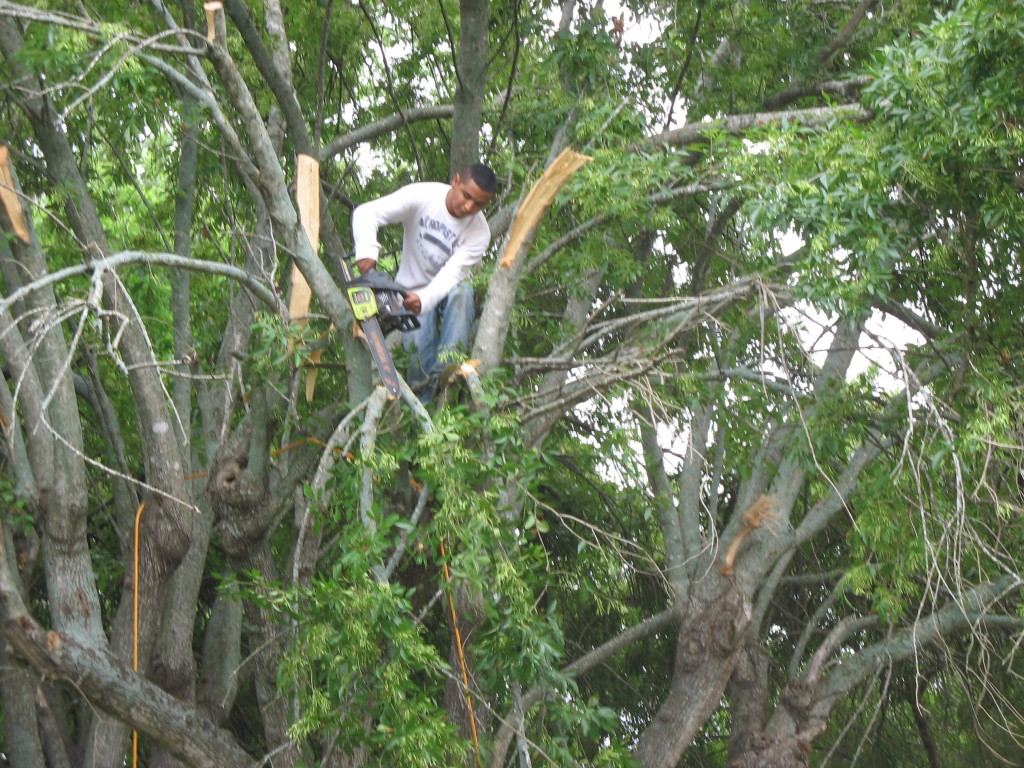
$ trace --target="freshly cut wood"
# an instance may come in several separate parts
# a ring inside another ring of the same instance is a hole
[[[579,153],[569,148],[565,148],[545,171],[530,191],[520,207],[511,227],[500,265],[501,268],[508,268],[514,263],[527,237],[549,206],[557,193],[580,168],[593,158]]]
[[[218,12],[222,12],[223,8],[223,4],[218,0],[212,0],[203,4],[207,21],[207,40],[212,43],[217,39],[217,18]]]
[[[297,160],[296,198],[298,207],[299,218],[314,253],[319,251],[320,210],[319,203],[319,162],[309,155],[299,154]],[[312,296],[310,287],[298,267],[293,265],[291,277],[291,292],[289,306],[290,317],[302,325],[306,324]],[[307,402],[312,402],[319,370],[313,366],[306,374],[305,395]],[[315,366],[321,360],[322,350],[314,350],[310,356],[310,362]]]
[[[9,150],[7,146],[0,146],[0,199],[16,235],[24,242],[28,242],[30,237],[25,221],[23,209],[19,198],[10,165]]]

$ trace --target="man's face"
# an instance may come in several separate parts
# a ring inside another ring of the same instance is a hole
[[[446,196],[446,206],[449,213],[456,218],[462,218],[473,215],[482,210],[492,199],[494,195],[481,189],[472,178],[464,180],[457,174],[453,179],[451,187]]]

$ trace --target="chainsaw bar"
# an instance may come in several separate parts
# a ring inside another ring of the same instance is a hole
[[[388,399],[394,399],[398,396],[400,387],[398,373],[387,345],[377,315],[357,321],[367,342],[371,356],[388,394]]]

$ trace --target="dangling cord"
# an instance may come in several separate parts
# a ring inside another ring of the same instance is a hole
[[[478,768],[482,768],[482,763],[477,729],[469,685],[467,667],[463,650],[463,645],[451,586],[452,582],[443,541],[440,544],[440,552],[443,559],[443,571],[448,587],[448,599],[456,641],[457,649],[465,691],[465,695],[474,747],[476,760]]]
[[[140,527],[142,514],[145,507],[145,502],[141,502],[136,514],[134,532],[134,567],[133,590],[133,670],[138,673],[139,659],[138,639],[139,635],[139,561]],[[137,768],[138,762],[138,731],[133,729],[132,734],[132,768]]]

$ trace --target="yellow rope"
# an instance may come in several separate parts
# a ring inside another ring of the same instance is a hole
[[[137,672],[139,665],[139,651],[138,647],[139,631],[139,563],[140,528],[141,518],[146,502],[141,502],[136,514],[134,532],[134,567],[133,590],[133,627],[134,631],[133,642],[133,670]],[[132,762],[133,768],[137,768],[138,762],[138,732],[133,729],[132,734]]]
[[[457,648],[457,652],[461,668],[462,678],[465,690],[465,696],[470,722],[471,732],[474,744],[475,755],[478,768],[482,768],[482,764],[480,748],[468,677],[467,667],[463,650],[463,645],[451,585],[451,578],[447,560],[444,560],[443,565],[444,576],[449,587],[448,592],[448,600],[451,613]],[[439,548],[443,559],[446,555],[444,545],[442,541]]]

